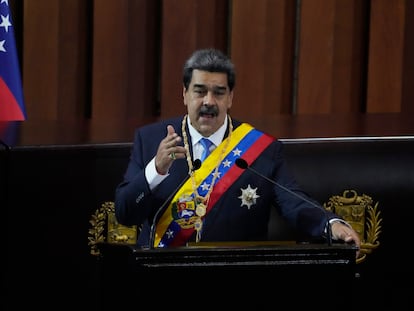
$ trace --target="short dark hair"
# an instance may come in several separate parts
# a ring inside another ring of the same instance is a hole
[[[194,69],[205,71],[214,72],[226,73],[227,75],[228,85],[231,92],[235,85],[235,70],[234,65],[230,59],[222,52],[216,49],[208,48],[210,49],[204,49],[196,50],[187,60],[184,65],[183,70],[183,84],[186,90],[188,88],[192,78],[192,74]]]

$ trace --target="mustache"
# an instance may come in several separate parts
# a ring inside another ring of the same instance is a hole
[[[219,114],[218,108],[216,106],[202,105],[200,109],[200,113],[198,114],[206,114],[216,116]]]

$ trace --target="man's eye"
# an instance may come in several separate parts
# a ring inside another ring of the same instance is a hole
[[[197,89],[193,91],[197,94],[205,94],[206,92],[206,90],[198,89]]]

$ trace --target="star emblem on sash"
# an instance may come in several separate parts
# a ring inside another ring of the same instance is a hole
[[[248,209],[250,209],[252,205],[256,204],[256,199],[260,197],[257,193],[256,194],[257,188],[251,188],[250,184],[244,189],[240,189],[242,193],[238,198],[241,199],[241,205],[239,206],[243,206],[246,205]]]
[[[233,156],[236,157],[240,157],[241,155],[242,150],[241,150],[237,148],[236,148],[231,152],[233,152]]]

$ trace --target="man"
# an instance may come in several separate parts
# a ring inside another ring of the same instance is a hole
[[[231,118],[229,111],[232,105],[235,82],[234,66],[229,58],[217,49],[197,50],[185,63],[183,74],[183,101],[188,113],[184,116],[148,125],[136,130],[130,161],[123,180],[116,189],[115,210],[118,221],[126,225],[143,225],[137,244],[144,247],[171,247],[184,245],[189,242],[228,241],[266,241],[270,208],[276,207],[281,215],[300,231],[311,237],[325,237],[330,227],[332,238],[354,243],[359,247],[360,241],[358,234],[336,215],[323,209],[302,191],[289,171],[282,154],[283,143],[249,125]],[[250,166],[261,174],[255,174],[245,166]],[[210,142],[205,146],[203,138],[208,138]],[[209,153],[204,161],[198,161]]]

